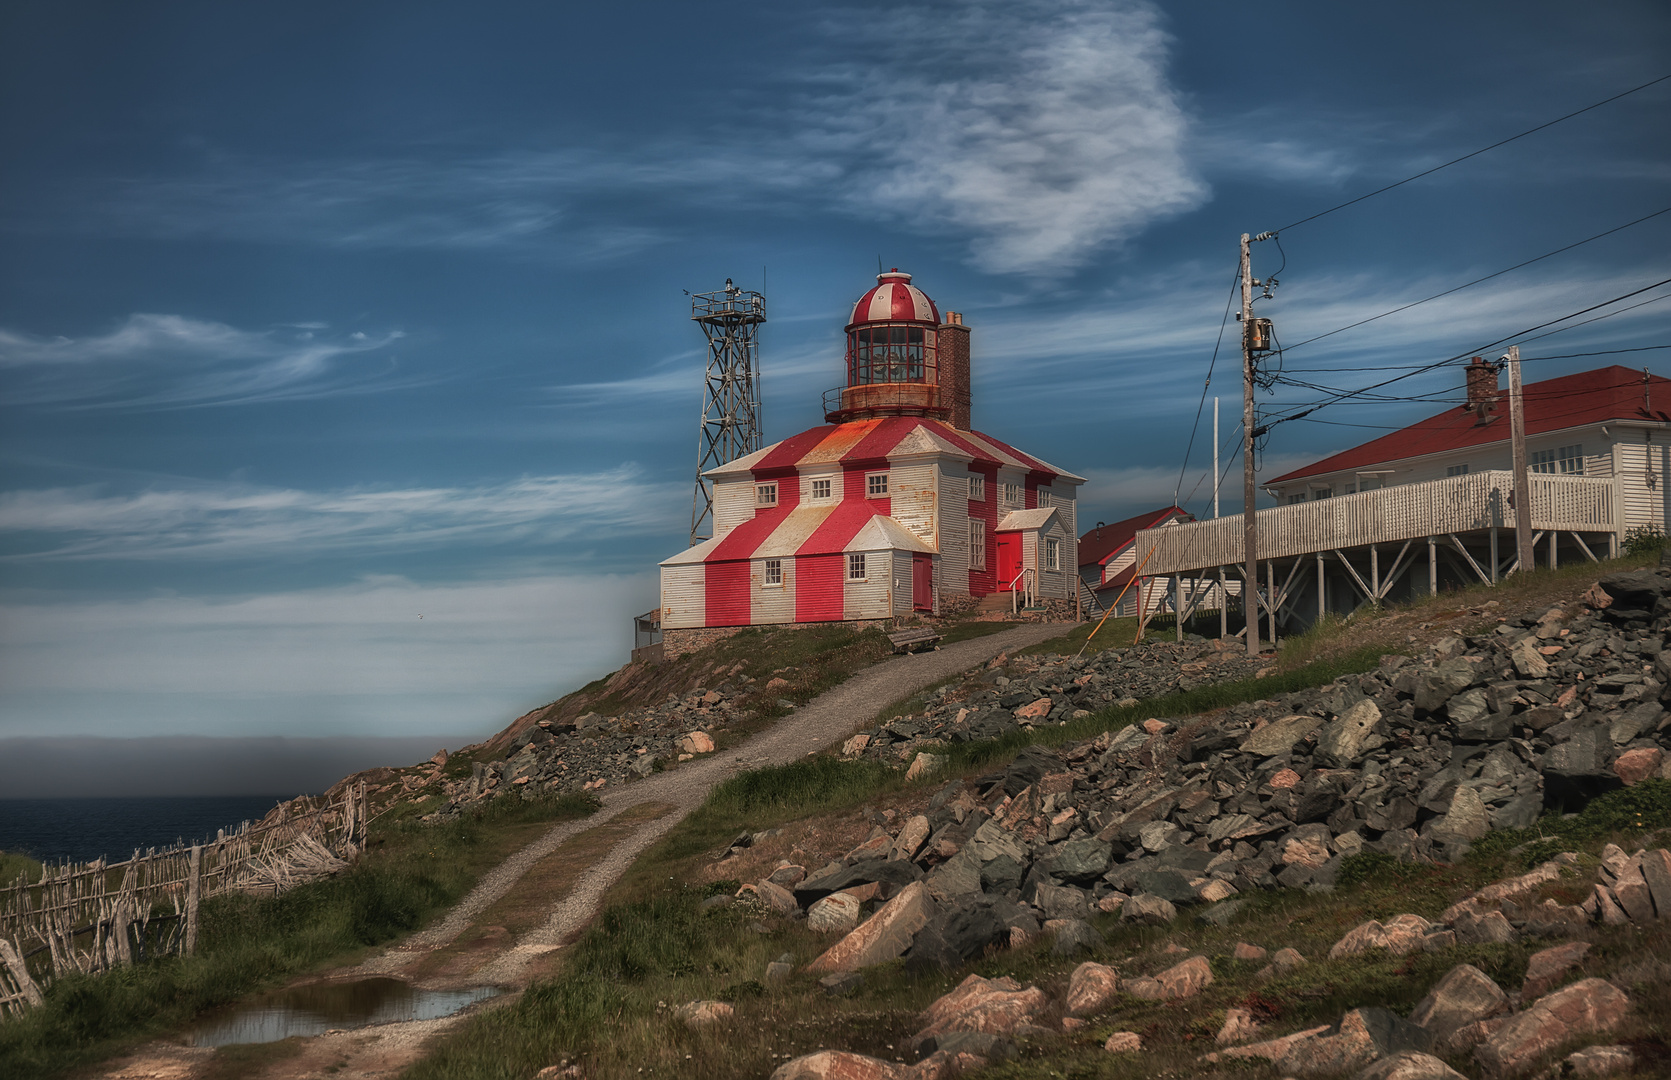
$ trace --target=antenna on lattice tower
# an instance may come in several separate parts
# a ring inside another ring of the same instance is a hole
[[[763,294],[740,289],[728,278],[722,290],[692,294],[692,319],[702,327],[708,346],[690,536],[692,547],[713,536],[713,489],[704,472],[761,449],[760,384],[757,331],[766,320]]]

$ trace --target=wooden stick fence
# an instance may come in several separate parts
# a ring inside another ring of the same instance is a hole
[[[17,1014],[42,1001],[42,987],[67,972],[97,973],[169,953],[191,954],[197,949],[199,904],[208,897],[231,892],[274,894],[345,868],[364,846],[368,813],[366,788],[362,783],[315,807],[306,799],[280,805],[277,819],[257,825],[247,821],[205,843],[139,851],[122,863],[70,863],[44,867],[40,880],[30,883],[23,877],[0,889],[0,1019]]]

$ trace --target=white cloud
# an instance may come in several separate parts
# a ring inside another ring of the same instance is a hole
[[[843,11],[828,21],[867,59],[818,75],[837,89],[809,99],[803,111],[803,145],[856,163],[845,198],[856,213],[884,212],[919,231],[942,231],[949,225],[972,237],[972,261],[989,272],[1061,274],[1163,217],[1198,206],[1208,194],[1182,152],[1189,122],[1165,73],[1169,40],[1156,9],[1147,3],[1019,3],[1009,0],[917,9],[888,9],[885,15]]]
[[[321,340],[315,326],[253,331],[179,315],[137,313],[105,335],[40,337],[0,327],[0,372],[8,404],[74,406],[96,408],[174,408],[299,399],[388,388],[396,383],[394,364],[385,351],[405,335],[394,330],[373,338],[359,331],[342,340]],[[370,359],[378,353],[374,363],[349,364],[354,358]]]
[[[19,490],[0,494],[0,537],[9,537],[10,561],[84,559],[241,559],[309,554],[430,549],[464,542],[495,544],[543,542],[579,535],[616,535],[636,529],[678,528],[666,508],[682,506],[683,487],[648,481],[634,465],[597,473],[530,477],[484,486],[310,491],[225,483],[199,483],[116,494],[96,487]]]

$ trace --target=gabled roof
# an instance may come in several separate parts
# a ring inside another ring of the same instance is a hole
[[[874,510],[874,504],[849,500],[839,503],[763,511],[722,538],[710,539],[660,562],[663,567],[762,558],[791,558],[802,555],[893,549],[932,553],[936,550],[891,517]]]
[[[1616,365],[1523,385],[1526,433],[1530,436],[1609,421],[1649,420],[1671,423],[1671,380],[1637,371]],[[1509,433],[1507,389],[1501,389],[1484,425],[1467,405],[1456,406],[1422,421],[1262,483],[1273,485],[1322,474],[1365,469],[1392,461],[1508,441]]]
[[[1033,530],[1045,528],[1056,513],[1056,507],[1041,507],[1032,509],[1011,511],[997,524],[995,530],[1000,532]]]
[[[1133,542],[1138,531],[1155,526],[1173,515],[1181,515],[1190,520],[1194,517],[1178,506],[1170,506],[1163,509],[1146,512],[1113,524],[1094,528],[1081,535],[1078,545],[1080,566],[1101,564]]]
[[[852,465],[915,453],[939,453],[984,465],[1023,469],[1045,483],[1058,479],[1081,484],[1086,479],[1034,458],[984,433],[958,430],[944,421],[919,417],[886,417],[816,427],[707,471],[705,475],[715,478],[748,475],[765,478],[808,466],[847,464]]]

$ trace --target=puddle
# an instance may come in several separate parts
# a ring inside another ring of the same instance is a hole
[[[333,1029],[351,1029],[381,1023],[442,1018],[501,992],[495,987],[478,987],[460,990],[421,990],[394,978],[372,978],[354,981],[312,983],[259,997],[197,1027],[190,1034],[192,1046],[216,1047],[229,1044],[274,1042],[294,1036],[314,1036]]]

